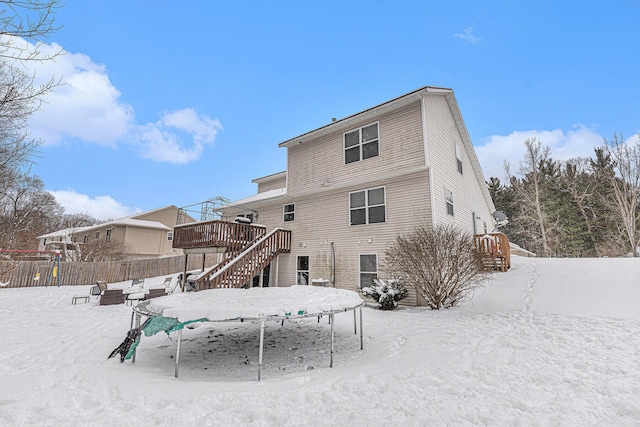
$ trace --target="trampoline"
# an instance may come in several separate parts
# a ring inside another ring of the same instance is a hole
[[[260,323],[258,366],[258,380],[260,380],[264,347],[264,330],[266,321],[278,321],[283,322],[288,319],[329,316],[330,329],[330,367],[333,367],[334,339],[334,318],[335,314],[353,311],[354,334],[358,335],[358,330],[356,310],[359,309],[360,349],[363,349],[362,309],[364,302],[356,292],[342,289],[308,286],[293,286],[289,287],[237,289],[214,289],[197,292],[179,293],[157,298],[142,302],[133,308],[135,319],[135,326],[132,330],[138,334],[124,358],[134,361],[140,333],[150,336],[163,331],[167,333],[178,331],[175,361],[175,378],[179,375],[181,341],[183,328],[192,323],[211,322],[250,321]],[[148,319],[141,325],[142,315]]]

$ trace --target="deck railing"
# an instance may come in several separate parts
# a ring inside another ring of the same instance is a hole
[[[213,268],[197,281],[197,289],[200,290],[218,288],[238,288],[248,284],[251,279],[262,270],[281,253],[289,253],[291,248],[291,231],[279,229],[273,230],[268,234],[259,239],[251,246],[234,258],[229,258],[217,266]]]
[[[266,226],[214,220],[174,226],[173,247],[182,249],[189,248],[222,247],[226,247],[228,252],[235,253],[241,250],[249,244],[266,234]]]
[[[482,234],[474,235],[474,241],[476,248],[486,255],[486,259],[485,268],[493,270],[506,271],[511,267],[510,248],[508,239],[506,235],[502,233],[492,233],[490,234]]]

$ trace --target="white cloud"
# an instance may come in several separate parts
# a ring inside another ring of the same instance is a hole
[[[45,102],[30,120],[30,130],[32,137],[43,140],[45,144],[58,144],[66,137],[77,138],[84,142],[114,147],[129,145],[138,149],[141,156],[155,161],[184,164],[197,160],[201,155],[205,147],[213,144],[218,131],[223,129],[220,122],[190,108],[180,109],[162,114],[158,122],[143,124],[137,123],[133,107],[122,99],[120,91],[110,82],[106,66],[94,63],[86,54],[65,52],[58,44],[40,44],[38,48],[43,55],[52,55],[57,52],[62,52],[52,60],[41,62],[29,62],[27,72],[36,74],[36,84],[44,84],[53,76],[63,83],[45,97]],[[34,50],[35,46],[19,39],[27,49]]]
[[[485,178],[497,177],[503,181],[505,180],[505,172],[503,166],[505,161],[509,163],[512,175],[517,173],[524,154],[524,141],[528,138],[537,138],[545,146],[549,146],[551,150],[551,157],[556,160],[565,161],[571,158],[580,157],[592,157],[594,153],[594,148],[603,144],[603,137],[591,129],[579,124],[569,131],[565,132],[559,129],[551,130],[541,130],[515,131],[506,136],[498,135],[493,135],[485,139],[482,144],[474,147],[482,168]]]
[[[198,114],[195,110],[188,108],[162,114],[159,121],[138,127],[136,139],[141,146],[142,156],[153,160],[175,163],[188,163],[199,158],[205,146],[213,144],[218,131],[223,129],[220,122],[205,115]],[[191,139],[191,144],[184,144],[183,139],[179,137],[176,131],[187,135],[187,139]]]
[[[459,38],[468,42],[472,44],[473,45],[475,45],[482,39],[472,34],[475,28],[475,24],[471,26],[464,29],[462,33],[456,33],[455,32],[454,37]]]
[[[91,198],[87,195],[78,193],[72,189],[60,191],[48,191],[55,197],[56,201],[62,205],[66,214],[87,214],[97,219],[102,220],[116,219],[135,214],[141,210],[124,206],[108,195],[98,196]]]
[[[109,79],[106,68],[102,65],[96,64],[86,55],[77,53],[75,54],[63,51],[62,55],[57,56],[54,60],[36,64],[40,82],[53,76],[62,79],[62,84],[45,98],[46,102],[30,121],[30,129],[34,137],[43,139],[46,145],[60,142],[65,135],[78,138],[86,142],[113,146],[126,137],[136,118],[132,107],[120,99],[121,94],[113,85]],[[53,44],[44,46],[40,49],[53,50],[61,50],[60,46]]]

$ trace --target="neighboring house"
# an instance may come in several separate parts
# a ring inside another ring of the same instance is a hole
[[[182,250],[172,248],[173,232],[178,216],[178,209],[175,205],[140,213],[119,219],[110,221],[93,226],[62,230],[37,237],[39,241],[39,250],[60,250],[64,257],[64,249],[75,251],[73,256],[67,256],[68,260],[78,259],[77,246],[82,252],[82,246],[86,244],[99,243],[111,246],[110,251],[125,251],[129,259],[156,257],[170,255],[182,255]]]
[[[392,273],[384,269],[384,251],[399,235],[411,232],[419,225],[430,227],[452,224],[474,234],[492,232],[494,227],[492,214],[495,210],[452,89],[425,87],[413,92],[283,142],[278,145],[287,149],[287,171],[252,180],[258,187],[255,195],[233,202],[222,210],[223,220],[231,221],[237,216],[244,216],[266,227],[266,233],[278,227],[290,231],[290,247],[275,259],[268,274],[268,283],[272,286],[307,284],[314,279],[328,279],[332,286],[354,290],[366,286],[376,277],[387,278]],[[420,304],[413,294],[413,304]]]

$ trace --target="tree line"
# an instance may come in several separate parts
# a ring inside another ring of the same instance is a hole
[[[504,164],[508,182],[503,183],[493,176],[487,183],[496,208],[503,211],[509,219],[509,223],[501,229],[511,241],[539,256],[552,257],[593,257],[633,255],[638,257],[638,247],[640,236],[640,136],[626,142],[622,135],[616,134],[613,138],[594,148],[594,156],[560,161],[553,159],[550,148],[534,138],[524,140],[525,153],[516,174],[511,173],[509,165]]]

